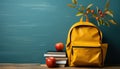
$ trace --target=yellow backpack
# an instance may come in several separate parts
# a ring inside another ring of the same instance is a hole
[[[66,46],[66,51],[68,59],[68,65],[71,66],[103,66],[104,62],[107,49],[108,45],[109,44],[105,43],[103,45],[102,40],[102,33],[95,25],[91,23],[86,21],[84,22],[83,23],[83,18],[81,18],[79,22],[75,23],[70,29],[68,33],[67,41]]]

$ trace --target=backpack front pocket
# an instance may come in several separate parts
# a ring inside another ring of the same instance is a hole
[[[72,46],[72,51],[71,55],[72,53],[71,58],[71,63],[76,66],[100,66],[102,62],[102,53],[101,55],[102,51],[102,50],[100,46],[95,47],[91,46]]]

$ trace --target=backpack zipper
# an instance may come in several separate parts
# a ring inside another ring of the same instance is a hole
[[[101,48],[101,46],[96,47],[88,46],[72,46],[72,48]]]
[[[101,48],[101,46],[96,47],[84,46],[72,46],[72,56],[73,54],[73,48]]]

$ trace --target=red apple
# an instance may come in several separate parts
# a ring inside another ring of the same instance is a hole
[[[99,9],[98,12],[100,14],[102,14],[102,10]]]
[[[100,14],[101,17],[104,17],[104,14]]]
[[[62,51],[64,48],[64,44],[61,42],[57,43],[56,43],[55,47],[57,51]]]
[[[51,68],[55,67],[56,63],[56,61],[54,57],[49,57],[47,58],[46,59],[46,65],[50,68]]]

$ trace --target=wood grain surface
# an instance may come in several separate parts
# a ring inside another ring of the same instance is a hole
[[[61,67],[49,68],[44,64],[39,65],[41,64],[19,64],[5,63],[0,63],[0,69],[120,69],[120,66],[106,66],[102,68],[86,67]]]

